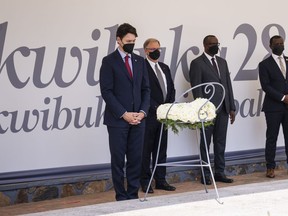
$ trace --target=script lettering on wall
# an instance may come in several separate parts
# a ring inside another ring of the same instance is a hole
[[[85,73],[85,83],[82,85],[93,88],[99,84],[99,73],[96,69],[96,64],[101,64],[101,60],[98,56],[99,50],[98,46],[86,48],[82,48],[75,46],[69,47],[59,47],[57,53],[54,54],[55,60],[54,70],[50,74],[49,80],[43,81],[43,75],[47,68],[44,68],[47,49],[45,45],[35,48],[24,46],[17,47],[5,57],[3,56],[8,28],[8,22],[0,23],[0,80],[5,79],[13,88],[21,90],[30,85],[37,91],[48,87],[54,84],[55,88],[64,89],[72,87],[78,79],[80,74]],[[53,130],[64,130],[69,127],[73,127],[78,129],[82,128],[99,127],[101,121],[103,116],[103,108],[104,104],[101,95],[94,95],[95,105],[84,107],[69,107],[65,106],[65,97],[61,95],[54,96],[48,95],[40,102],[48,108],[44,109],[36,108],[29,110],[0,110],[0,134],[24,132],[32,132],[36,127],[40,128],[44,131]],[[232,39],[237,43],[238,37],[244,35],[248,42],[248,46],[243,48],[247,50],[238,71],[233,71],[231,79],[235,82],[246,81],[254,81],[258,79],[258,69],[256,65],[253,69],[247,69],[246,66],[253,55],[259,39],[267,52],[263,59],[269,55],[270,49],[267,42],[271,36],[270,31],[273,27],[285,40],[286,36],[284,28],[278,24],[269,24],[264,27],[259,37],[254,27],[246,22],[238,26],[235,31]],[[173,47],[161,47],[161,54],[160,61],[165,60],[170,63],[170,67],[173,79],[177,72],[182,73],[185,80],[189,83],[189,68],[191,60],[188,55],[192,54],[196,58],[200,53],[202,46],[190,45],[181,54],[180,50],[184,27],[183,25],[179,25],[168,30],[173,36]],[[241,101],[235,99],[236,111],[242,118],[259,116],[261,111],[263,92],[261,89],[256,89],[258,98],[246,98]],[[107,38],[107,55],[115,50],[115,36],[118,25],[113,25],[102,30],[108,32],[109,38]],[[16,55],[24,60],[29,58],[29,60],[33,59],[32,69],[26,73],[25,77],[21,76],[21,70],[17,66]],[[95,43],[101,38],[103,32],[99,29],[94,29],[91,33],[91,38]],[[226,59],[230,47],[222,46],[218,55]],[[68,58],[76,66],[68,71],[65,70],[65,62]],[[145,53],[143,48],[135,48],[136,52],[145,57]],[[167,61],[165,54],[168,49],[171,49],[171,59]],[[70,79],[65,78],[65,72],[71,75]]]

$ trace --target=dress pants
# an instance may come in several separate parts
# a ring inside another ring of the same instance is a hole
[[[111,154],[111,165],[112,177],[115,193],[116,191],[116,200],[121,200],[134,199],[138,198],[138,191],[140,186],[141,164],[142,152],[144,136],[145,128],[143,125],[144,121],[141,125],[125,127],[126,128],[108,126],[110,154]],[[126,167],[127,189],[125,189],[124,180],[125,157],[126,155]]]
[[[267,127],[266,132],[266,138],[265,153],[266,165],[267,169],[275,169],[276,165],[275,160],[276,148],[277,142],[280,126],[282,124],[283,133],[284,135],[286,156],[288,156],[288,109],[285,110],[281,112],[265,112],[266,123]],[[287,158],[287,162],[288,164],[288,160]]]
[[[156,159],[159,142],[159,140],[161,129],[161,124],[160,122],[156,120],[156,115],[155,118],[149,118],[149,116],[146,120],[146,126],[144,142],[143,151],[142,164],[141,185],[148,185],[152,174],[151,171],[150,164],[151,166],[151,154],[152,156],[152,169],[154,169],[156,163]],[[163,128],[161,141],[158,159],[158,164],[160,163],[164,163],[166,162],[167,154],[167,141],[168,131]],[[166,173],[166,166],[157,166],[154,176],[155,181],[159,184],[160,184],[166,181],[165,179]]]
[[[219,112],[218,112],[215,120],[214,125],[205,128],[205,132],[208,150],[209,153],[209,151],[212,138],[213,136],[214,152],[214,170],[215,174],[220,174],[220,175],[224,174],[225,166],[225,157],[226,139],[228,123],[229,116],[222,105],[222,109],[220,106]],[[201,156],[203,161],[207,162],[207,155],[205,149],[205,144],[202,129],[201,130],[200,150]],[[208,177],[210,176],[210,172],[208,167],[204,167],[204,175]]]

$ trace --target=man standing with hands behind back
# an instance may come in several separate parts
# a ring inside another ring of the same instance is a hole
[[[275,160],[276,146],[278,136],[281,123],[282,125],[285,143],[285,149],[287,158],[288,156],[288,83],[287,70],[288,66],[287,64],[288,58],[283,55],[284,45],[284,41],[281,36],[275,35],[270,40],[270,47],[273,53],[267,58],[259,63],[259,77],[262,88],[265,94],[262,110],[265,114],[267,128],[266,131],[266,141],[265,152],[266,166],[267,170],[266,173],[266,177],[270,178],[274,178],[275,176],[274,170],[276,166]]]
[[[138,191],[140,186],[141,164],[142,151],[145,131],[145,123],[144,119],[148,112],[150,101],[150,95],[149,80],[146,65],[144,59],[140,56],[133,53],[133,50],[137,35],[136,29],[129,24],[125,23],[118,27],[116,34],[116,39],[119,46],[114,52],[103,58],[100,70],[100,87],[102,96],[106,104],[104,118],[104,123],[107,127],[109,138],[109,145],[111,157],[111,164],[112,178],[117,201],[138,198]],[[124,178],[125,156],[127,160],[126,167],[127,189],[125,189]]]
[[[211,82],[216,82],[222,84],[225,89],[225,97],[223,103],[217,111],[217,115],[213,125],[205,128],[205,132],[208,150],[210,146],[212,136],[213,136],[214,152],[214,177],[216,181],[227,183],[232,183],[233,179],[226,177],[225,172],[225,154],[227,130],[229,117],[230,117],[230,123],[233,124],[235,119],[235,106],[230,74],[226,60],[215,55],[218,53],[219,47],[218,39],[213,35],[208,35],[203,39],[204,53],[200,56],[192,61],[190,67],[190,73],[189,73],[191,85],[192,87],[202,83]],[[200,87],[193,90],[193,95],[195,99],[199,97],[204,98],[209,98],[210,95],[204,92],[203,88]],[[222,99],[222,88],[220,91],[216,85],[216,90],[215,94],[211,100],[217,107]],[[207,158],[202,130],[201,131],[200,152],[203,161],[207,162]],[[211,184],[210,173],[208,167],[204,167],[204,180],[201,176],[201,183],[209,185]]]
[[[156,112],[158,106],[164,103],[173,103],[175,99],[175,90],[169,67],[165,64],[158,61],[160,54],[160,43],[157,39],[151,38],[145,41],[143,46],[147,57],[146,59],[146,63],[148,71],[150,87],[151,91],[150,102],[150,108],[147,117],[143,151],[142,166],[141,184],[143,192],[146,192],[151,176],[150,164],[151,162],[151,154],[152,158],[153,169],[154,169],[159,141],[160,136],[161,124],[157,119]],[[156,184],[156,189],[160,189],[170,191],[174,191],[176,188],[168,184],[165,179],[166,173],[166,166],[157,166],[157,168],[154,177]],[[167,156],[167,130],[163,130],[161,141],[159,154],[158,163],[165,163]],[[148,190],[149,193],[153,193],[152,186]]]

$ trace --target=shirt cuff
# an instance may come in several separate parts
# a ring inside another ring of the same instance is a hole
[[[120,118],[124,118],[123,117],[127,112],[126,110]]]
[[[142,112],[144,115],[144,117],[147,117],[147,115],[145,111],[141,110],[139,111]]]
[[[285,97],[285,94],[281,100],[282,101],[284,101]]]

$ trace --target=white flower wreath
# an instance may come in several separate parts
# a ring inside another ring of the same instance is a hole
[[[212,102],[207,99],[203,98],[198,98],[192,102],[186,103],[174,103],[176,104],[169,103],[163,104],[158,107],[157,112],[157,118],[160,122],[165,124],[166,129],[171,128],[173,132],[177,134],[179,131],[179,129],[188,128],[192,129],[201,128],[203,122],[205,127],[213,124],[213,120],[215,119],[216,115],[216,108]],[[167,114],[168,111],[168,116]]]

